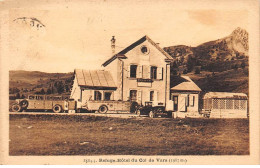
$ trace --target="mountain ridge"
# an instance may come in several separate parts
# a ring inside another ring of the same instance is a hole
[[[187,60],[187,57],[190,55],[197,58],[204,59],[226,59],[231,60],[232,58],[235,59],[240,56],[247,57],[248,57],[248,32],[244,29],[238,27],[229,35],[225,37],[219,39],[206,42],[203,43],[195,47],[188,46],[186,45],[177,45],[173,46],[165,47],[163,49],[174,58],[178,60],[182,59]],[[180,58],[183,57],[185,58]]]

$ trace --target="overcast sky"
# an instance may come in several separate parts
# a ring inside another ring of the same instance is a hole
[[[207,8],[198,8],[194,7],[184,8],[180,8],[180,4],[176,5],[173,1],[151,1],[152,3],[137,1],[134,4],[129,1],[120,3],[103,1],[97,2],[88,1],[83,3],[66,3],[49,5],[48,7],[41,5],[36,8],[25,7],[18,9],[11,9],[9,12],[10,36],[10,69],[15,70],[33,70],[49,72],[72,72],[75,68],[94,69],[99,69],[101,64],[111,56],[110,40],[113,34],[116,39],[117,51],[121,50],[142,37],[147,34],[153,41],[160,43],[161,47],[180,45],[196,46],[207,41],[214,40],[227,36],[237,27],[247,29],[248,14],[246,9],[236,8],[232,9],[215,7]],[[18,22],[12,21],[20,17],[33,17],[38,19],[45,27],[39,29],[31,27],[29,23]]]

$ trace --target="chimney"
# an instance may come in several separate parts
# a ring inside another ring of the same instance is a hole
[[[115,36],[112,36],[111,43],[112,54],[116,53],[115,52],[115,40],[116,42]]]

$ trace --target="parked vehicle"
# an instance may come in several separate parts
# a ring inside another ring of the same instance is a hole
[[[66,112],[69,110],[75,110],[76,108],[76,102],[73,100],[69,100],[68,97],[60,96],[39,95],[38,95],[29,95],[27,99],[16,99],[16,103],[12,105],[12,111],[17,112],[35,110],[51,110],[56,113],[65,112]]]
[[[162,105],[160,105],[156,104],[158,105],[153,104],[153,102],[149,101],[151,102],[145,102],[145,105],[143,106],[139,106],[136,111],[136,113],[138,116],[143,115],[147,115],[151,118],[154,118],[160,116],[164,116],[171,117],[172,113],[167,111],[165,111],[165,107]]]
[[[75,112],[93,112],[97,111],[100,113],[106,113],[109,111],[129,111],[130,109],[131,102],[129,101],[115,101],[111,100],[107,101],[97,100],[90,100],[83,104],[67,97],[61,96],[60,96],[38,95],[29,95],[27,99],[16,99],[16,103],[12,105],[12,111],[16,112],[27,111],[38,111],[36,110],[52,111],[55,113],[67,112],[71,110]]]

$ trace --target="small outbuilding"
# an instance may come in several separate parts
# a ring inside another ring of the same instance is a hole
[[[104,100],[114,100],[114,92],[117,88],[113,79],[110,73],[110,72],[102,70],[90,70],[76,69],[74,72],[74,81],[70,97],[71,98],[77,101],[78,105],[78,107],[84,106],[85,105],[87,101],[92,100],[99,100],[97,101]]]
[[[239,93],[219,92],[209,92],[204,95],[203,100],[203,112],[212,118],[246,118],[248,117],[248,113],[247,109],[248,99],[247,95],[243,93]]]
[[[201,91],[201,89],[187,76],[179,76],[181,77],[176,77],[171,80],[171,99],[173,102],[173,110],[177,116],[175,117],[199,117],[199,95]]]

